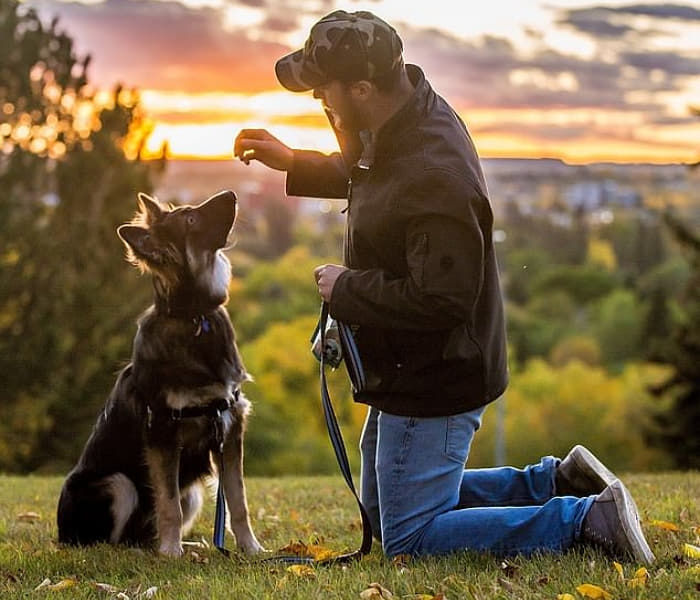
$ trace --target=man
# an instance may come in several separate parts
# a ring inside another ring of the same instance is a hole
[[[643,536],[634,502],[624,485],[587,450],[579,445],[562,461],[549,456],[529,468],[464,469],[472,439],[480,424],[484,407],[503,393],[507,382],[504,318],[492,234],[493,217],[479,158],[465,125],[415,65],[404,65],[402,40],[391,26],[369,12],[334,11],[314,25],[304,48],[277,61],[276,74],[282,86],[294,92],[310,91],[321,100],[342,151],[329,156],[316,152],[289,148],[265,130],[241,130],[235,141],[234,154],[247,163],[254,159],[287,173],[287,194],[348,199],[344,265],[323,265],[314,270],[319,292],[335,318],[353,325],[368,385],[354,399],[370,405],[361,441],[362,461],[361,494],[375,533],[388,556],[439,554],[468,548],[502,554],[529,553],[540,550],[562,551],[579,542],[601,545],[613,555],[649,564],[655,559]]]

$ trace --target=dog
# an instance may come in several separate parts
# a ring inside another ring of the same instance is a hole
[[[263,550],[251,528],[243,478],[243,438],[250,405],[239,388],[249,379],[237,348],[234,330],[225,307],[232,268],[223,251],[236,218],[237,204],[235,193],[223,190],[198,206],[165,207],[146,194],[139,194],[139,211],[131,223],[120,226],[117,231],[126,247],[128,260],[144,272],[152,273],[154,304],[140,317],[130,362],[121,372],[74,469],[68,474],[61,491],[57,513],[59,543],[85,545],[104,542],[143,546],[156,545],[160,554],[179,557],[183,552],[182,541],[198,515],[203,501],[203,485],[216,471],[223,479],[224,493],[229,512],[228,524],[241,551],[251,555]]]

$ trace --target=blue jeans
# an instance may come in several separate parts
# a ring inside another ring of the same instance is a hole
[[[370,517],[374,536],[382,541],[384,551],[389,557],[400,554],[421,555],[442,554],[465,549],[485,551],[500,555],[529,554],[538,551],[560,552],[572,546],[579,535],[584,518],[596,497],[553,497],[554,475],[560,459],[545,456],[538,464],[519,469],[508,467],[481,469],[464,469],[474,434],[480,427],[483,408],[449,417],[425,418],[397,416],[369,408],[360,443],[362,460],[361,497]]]

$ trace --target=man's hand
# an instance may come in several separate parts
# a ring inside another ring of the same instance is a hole
[[[320,295],[325,302],[330,302],[333,288],[339,276],[344,272],[348,270],[346,267],[332,264],[319,265],[314,271],[314,274]]]
[[[234,143],[234,156],[239,158],[247,165],[252,160],[258,160],[270,168],[282,171],[290,171],[293,161],[293,150],[284,144],[265,129],[244,129],[239,132]]]

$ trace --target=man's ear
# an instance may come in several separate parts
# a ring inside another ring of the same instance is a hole
[[[155,243],[148,229],[135,225],[122,225],[116,230],[119,236],[126,244],[128,248],[136,259],[141,259],[151,263],[161,263],[162,255]]]
[[[157,200],[142,192],[138,193],[138,200],[140,211],[145,216],[147,224],[152,224],[158,221],[162,216],[164,212]]]
[[[365,101],[370,98],[373,91],[373,85],[370,81],[364,80],[360,80],[352,83],[351,88],[351,93],[356,99],[361,101]]]

